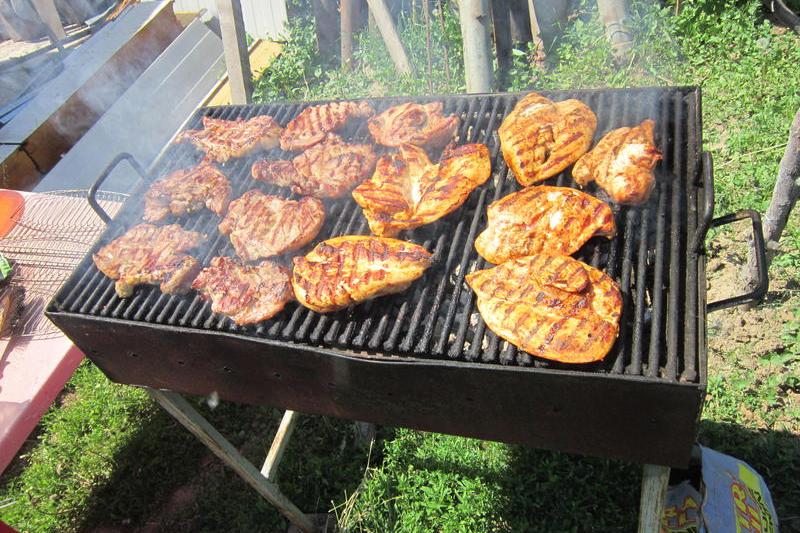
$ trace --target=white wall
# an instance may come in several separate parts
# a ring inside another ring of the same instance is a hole
[[[285,0],[241,0],[246,32],[255,38],[270,39],[275,39],[281,36],[287,19]],[[174,12],[195,12],[206,9],[211,16],[216,16],[216,0],[174,0]]]

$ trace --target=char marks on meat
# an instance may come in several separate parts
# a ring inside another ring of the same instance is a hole
[[[188,291],[191,283],[201,266],[199,261],[185,252],[197,247],[205,241],[205,236],[197,232],[185,230],[178,224],[159,226],[148,224],[140,224],[130,229],[124,234],[101,248],[93,257],[94,263],[101,272],[116,281],[115,288],[119,297],[123,298],[131,295],[135,286],[141,284],[160,284],[161,291],[167,294],[180,294]]]
[[[488,148],[481,144],[469,144],[445,150],[438,164],[432,164],[423,148],[411,145],[402,145],[398,152],[385,155],[378,162],[374,175],[353,191],[353,197],[363,209],[371,230],[375,235],[387,237],[397,235],[400,231],[415,228],[432,222],[452,212],[462,205],[473,190],[487,181],[491,173],[491,168]]]
[[[596,116],[588,106],[582,102],[572,99],[559,102],[554,102],[536,93],[530,93],[519,100],[512,112],[503,121],[498,131],[504,158],[521,185],[527,186],[554,176],[566,168],[584,154],[590,147],[597,124]]]
[[[612,347],[618,335],[622,303],[620,290],[614,281],[601,271],[567,256],[547,254],[539,254],[508,261],[494,268],[477,271],[466,276],[466,281],[477,295],[477,307],[487,326],[497,335],[534,356],[569,363],[587,363],[603,359]]]
[[[147,192],[145,198],[144,220],[148,222],[158,222],[170,215],[179,216],[199,210],[204,206],[211,211],[220,216],[224,214],[230,201],[231,189],[230,183],[226,176],[210,162],[205,161],[196,166],[175,171],[171,173],[164,178],[153,183]]]
[[[266,150],[276,147],[282,130],[278,123],[271,117],[267,115],[261,115],[248,119],[225,120],[208,117],[203,117],[203,130],[187,130],[183,132],[176,138],[176,142],[189,140],[199,149],[205,152],[208,158],[219,163],[226,163],[230,158],[243,157],[261,148]]]
[[[426,104],[420,104],[409,102],[391,107],[368,121],[368,128],[376,142],[385,146],[398,147],[404,144],[410,144],[431,149],[441,148],[453,140],[453,136],[459,124],[459,118],[455,115],[444,116],[442,112],[443,102],[434,102]]]
[[[304,150],[324,140],[327,133],[335,131],[342,127],[352,118],[366,118],[372,116],[374,112],[371,106],[365,102],[333,102],[324,104],[307,107],[288,123],[280,138],[280,147],[286,151],[297,151]]]
[[[625,127],[613,130],[606,134],[593,149],[578,160],[572,172],[576,182],[583,186],[594,180],[616,203],[637,205],[646,202],[654,188],[655,180],[653,169],[662,156],[654,141],[654,133],[655,121],[646,120],[637,126],[631,128]]]
[[[300,248],[313,240],[323,225],[325,215],[323,203],[316,198],[306,197],[296,201],[265,194],[257,190],[251,190],[231,203],[227,214],[219,225],[219,232],[228,235],[237,254],[246,261],[254,261],[261,258],[267,258]]]
[[[421,246],[412,243],[394,239],[363,236],[343,236],[321,242],[304,257],[295,257],[292,281],[296,297],[301,304],[320,313],[332,312],[375,297],[403,291],[431,265],[431,254]]]
[[[493,202],[487,209],[488,221],[486,229],[475,239],[475,246],[480,255],[491,263],[499,264],[511,259],[541,253],[573,254],[588,240],[594,236],[613,237],[616,233],[614,215],[609,205],[590,195],[572,188],[543,186],[528,187]]]
[[[291,161],[273,161],[261,160],[254,163],[251,169],[251,173],[254,179],[276,184],[280,186],[290,187],[294,193],[322,198],[335,198],[344,195],[369,176],[375,167],[377,157],[372,146],[367,144],[350,144],[343,141],[337,134],[327,134],[325,140],[306,150]]]
[[[294,297],[290,280],[291,273],[287,268],[271,261],[263,261],[257,265],[247,265],[228,257],[213,257],[209,266],[203,269],[193,282],[192,288],[198,290],[204,299],[211,300],[213,312],[228,315],[239,325],[252,324],[267,320],[282,310]]]

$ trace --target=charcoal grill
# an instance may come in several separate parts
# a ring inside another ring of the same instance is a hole
[[[556,101],[574,97],[587,103],[599,117],[595,142],[609,130],[651,118],[656,120],[656,139],[665,159],[656,167],[657,188],[646,206],[614,208],[619,232],[614,239],[593,238],[576,255],[619,281],[624,301],[620,337],[604,361],[579,367],[547,362],[520,351],[488,331],[477,310],[473,293],[463,281],[466,274],[487,265],[474,251],[473,240],[485,225],[487,204],[519,188],[500,153],[497,129],[521,95],[499,94],[370,99],[377,112],[404,101],[444,101],[444,111],[462,117],[457,141],[487,143],[492,156],[492,178],[472,194],[462,208],[439,221],[403,235],[433,252],[436,264],[406,291],[326,316],[293,304],[271,320],[245,328],[216,313],[194,293],[168,297],[152,286],[140,286],[129,299],[117,298],[112,281],[100,273],[87,256],[48,306],[47,315],[114,381],[198,395],[216,392],[222,399],[379,423],[659,465],[686,466],[694,440],[706,386],[706,311],[760,298],[767,289],[759,215],[748,211],[713,220],[713,175],[710,155],[702,153],[700,89],[690,87],[542,92]],[[704,241],[709,227],[747,217],[753,220],[755,246],[761,272],[761,285],[753,293],[706,305]],[[368,227],[360,209],[350,197],[326,203],[328,218],[317,240],[345,234],[368,234]],[[199,129],[202,115],[230,119],[269,113],[284,125],[310,102],[257,106],[228,106],[199,109],[187,126]],[[143,195],[150,180],[140,168],[143,179],[96,245],[93,252],[142,219]],[[206,212],[176,219],[187,228],[208,233],[210,245],[200,256],[205,263],[214,255],[235,255],[227,238],[216,232],[217,217]],[[251,188],[286,196],[288,191],[256,182],[248,174],[255,156],[227,163],[222,168],[232,181],[235,198]],[[189,144],[169,146],[155,167],[154,177],[197,162],[202,155]],[[370,136],[363,122],[343,132],[343,137],[363,141]],[[568,170],[545,183],[575,186]],[[288,157],[276,149],[266,157]]]

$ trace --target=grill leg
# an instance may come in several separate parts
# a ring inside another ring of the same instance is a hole
[[[653,465],[644,465],[640,501],[640,509],[638,533],[658,533],[660,529],[660,524],[663,514],[665,500],[670,471],[669,467]]]
[[[227,440],[180,395],[174,392],[162,391],[154,389],[147,389],[151,396],[169,413],[193,434],[259,493],[264,498],[274,506],[293,524],[302,531],[308,533],[319,530],[308,516],[299,510],[280,490],[276,484],[269,480],[250,462],[239,453],[231,443]]]

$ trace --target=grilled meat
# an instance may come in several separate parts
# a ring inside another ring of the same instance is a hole
[[[232,158],[245,156],[260,148],[269,149],[276,147],[282,130],[272,117],[265,115],[260,115],[247,120],[239,119],[232,121],[207,117],[203,117],[203,130],[187,130],[183,132],[176,138],[176,142],[182,142],[188,139],[199,149],[205,152],[208,158],[219,163],[224,163]]]
[[[557,174],[574,162],[589,149],[596,128],[597,120],[593,112],[585,103],[572,99],[555,103],[536,93],[529,93],[519,101],[513,110],[503,121],[498,131],[504,158],[521,185],[526,186],[546,179]]]
[[[654,188],[655,180],[653,169],[662,157],[654,142],[654,131],[655,121],[646,120],[637,126],[620,128],[607,133],[591,151],[580,158],[573,168],[573,177],[578,184],[585,185],[594,180],[616,203],[637,205],[646,202]]]
[[[592,196],[572,188],[543,186],[528,187],[491,203],[487,211],[488,219],[487,228],[475,239],[475,246],[479,254],[491,263],[499,264],[511,259],[542,253],[573,254],[588,240],[594,236],[612,237],[617,233],[612,209],[605,203]]]
[[[431,254],[421,246],[400,240],[365,236],[343,236],[320,242],[306,257],[295,257],[292,281],[296,297],[304,306],[321,313],[331,312],[379,296],[403,291],[431,265]]]
[[[466,276],[467,282],[477,294],[477,306],[488,327],[499,336],[532,355],[567,363],[587,363],[603,359],[612,347],[618,334],[622,303],[620,291],[615,282],[602,272],[568,256],[539,254],[508,261],[494,268],[477,271]]]
[[[283,150],[290,151],[304,150],[324,140],[327,133],[332,132],[342,127],[351,118],[364,118],[372,116],[374,112],[371,106],[365,102],[332,102],[306,108],[296,117],[290,121],[280,137],[280,145]]]
[[[219,231],[229,236],[236,253],[245,260],[252,261],[277,255],[300,248],[313,240],[323,225],[325,215],[323,203],[318,199],[307,197],[295,201],[264,194],[256,190],[251,190],[232,202],[226,216],[219,225]]]
[[[481,144],[470,144],[445,150],[439,163],[432,165],[424,149],[406,143],[397,153],[385,155],[379,160],[374,175],[353,191],[353,197],[363,209],[371,230],[375,235],[387,237],[397,235],[400,231],[417,227],[433,222],[460,207],[475,188],[485,183],[491,173],[488,147]]]
[[[119,297],[123,298],[131,295],[135,286],[141,284],[160,284],[161,291],[167,294],[180,294],[188,291],[192,281],[201,267],[199,261],[185,252],[200,245],[205,240],[205,236],[197,232],[185,230],[179,225],[156,226],[149,224],[140,224],[130,229],[124,234],[100,249],[93,257],[93,261],[99,270],[116,281],[115,288]]]
[[[213,257],[209,266],[203,269],[192,284],[192,288],[198,290],[204,299],[212,300],[212,312],[229,315],[236,323],[241,325],[257,323],[269,319],[282,310],[288,302],[294,299],[290,279],[290,270],[273,262],[266,260],[255,266],[245,265],[234,259],[227,257]]]
[[[434,102],[426,104],[419,104],[410,102],[391,107],[368,121],[368,127],[371,134],[377,143],[392,147],[399,147],[404,144],[410,144],[431,149],[440,148],[446,145],[452,140],[460,121],[456,115],[442,116],[443,102]]]
[[[204,206],[216,214],[222,216],[226,210],[230,200],[231,190],[230,182],[225,175],[209,162],[205,161],[194,167],[177,170],[152,185],[146,194],[145,199],[144,220],[148,222],[157,222],[162,220],[170,214],[178,216],[198,210]]]
[[[371,145],[345,143],[337,134],[327,134],[326,140],[313,146],[294,158],[292,162],[286,161],[271,161],[261,160],[254,163],[251,170],[253,179],[274,183],[280,186],[290,186],[295,193],[323,198],[333,198],[342,196],[367,177],[373,171],[377,157]]]

